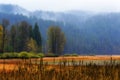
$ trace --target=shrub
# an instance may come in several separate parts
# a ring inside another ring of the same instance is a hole
[[[19,54],[19,58],[24,58],[22,59],[26,58],[24,59],[29,58],[30,58],[31,54],[30,54],[27,52],[20,52]]]
[[[15,53],[8,53],[0,54],[0,58],[3,59],[7,59],[20,58],[24,58],[22,59],[26,58],[24,59],[33,58],[39,58],[44,57],[44,54],[42,53],[38,53],[40,54],[29,52],[30,53],[23,51],[25,52]]]
[[[75,54],[71,54],[71,56],[80,56],[78,54],[74,53]]]
[[[44,57],[44,54],[40,53],[40,54],[29,52],[30,53],[26,52],[21,52],[20,54],[19,52],[19,57],[22,58],[37,58]]]
[[[65,54],[62,56],[79,56],[79,55],[75,53],[73,54]]]
[[[51,53],[47,53],[49,54],[45,54],[45,57],[58,57],[59,55]]]
[[[37,56],[40,58],[46,56],[42,53],[38,53]]]
[[[14,58],[18,58],[18,56],[19,58],[18,53],[9,53],[12,55],[9,57]]]
[[[0,55],[2,56],[0,58],[5,59],[7,59],[18,58],[18,54],[16,53],[5,53]]]
[[[0,53],[0,59],[2,57],[2,53]]]

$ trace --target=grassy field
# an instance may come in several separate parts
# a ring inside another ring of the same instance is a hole
[[[116,56],[118,55],[114,56],[87,56],[69,57],[52,57],[48,58],[48,57],[36,59],[1,59],[0,62],[0,80],[120,80],[120,56]]]

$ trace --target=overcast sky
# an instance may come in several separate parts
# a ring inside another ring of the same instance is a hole
[[[4,3],[5,4],[15,4],[20,6],[28,10],[33,11],[38,10],[53,11],[58,11],[56,12],[60,11],[58,12],[62,11],[75,10],[89,11],[102,12],[120,12],[120,0],[0,0],[0,4]]]

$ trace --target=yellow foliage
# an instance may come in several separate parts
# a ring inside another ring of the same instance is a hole
[[[36,41],[31,38],[28,42],[27,45],[29,51],[36,52],[37,48],[37,46]]]
[[[0,36],[1,36],[3,29],[3,28],[0,24]]]

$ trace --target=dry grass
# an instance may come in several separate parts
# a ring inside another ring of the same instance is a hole
[[[3,68],[8,71],[11,71],[15,69],[16,68],[17,70],[17,65],[15,64],[0,64],[0,70],[3,70]]]
[[[47,57],[42,59],[45,61],[49,61],[58,60],[59,61],[64,59],[69,60],[79,60],[77,61],[82,60],[112,60],[110,59],[115,60],[120,60],[120,55],[109,56],[105,55],[107,56],[98,55],[100,56],[85,56],[71,57],[58,57],[54,58],[54,57],[47,58]]]
[[[120,80],[120,64],[115,64],[114,61],[110,63],[104,63],[104,65],[97,65],[90,63],[85,65],[81,65],[83,64],[82,61],[87,60],[111,60],[111,56],[81,56],[77,57],[62,57],[52,58],[34,59],[28,59],[24,60],[20,59],[12,59],[0,60],[0,80]],[[59,60],[59,64],[57,65],[52,64],[52,65],[45,63],[43,65],[43,61],[47,61],[49,62],[53,60],[54,61],[55,59],[58,63]],[[112,60],[120,60],[120,57],[118,56],[112,56]],[[73,60],[69,66],[68,63],[69,62],[66,62],[70,60]],[[75,64],[76,62],[77,59],[77,62],[80,61],[80,64]],[[32,61],[37,62],[33,64]],[[38,63],[39,60],[39,65]]]
[[[78,61],[84,60],[82,61],[87,60],[112,60],[110,59],[115,60],[120,60],[120,56],[119,55],[107,56],[108,55],[104,56],[100,55],[98,56],[85,56],[71,57],[47,57],[43,58],[43,61],[48,62],[55,61],[53,60],[58,61],[66,60],[69,61],[71,60]],[[23,63],[23,60],[21,59],[4,59],[6,60],[1,59],[0,62],[0,70],[2,70],[5,65],[5,69],[7,70],[11,70],[15,68],[13,67],[17,67],[17,64],[22,63]],[[31,61],[35,61],[38,60],[38,61],[41,59],[31,59]],[[29,63],[29,60],[26,60],[26,63],[28,61]]]
[[[106,56],[104,55],[105,56],[99,55],[97,56],[85,56],[71,57],[47,57],[43,58],[43,61],[52,61],[56,60],[57,61],[58,60],[59,61],[64,59],[69,60],[79,60],[77,61],[82,60],[112,60],[110,59],[115,60],[120,60],[120,55],[107,56],[106,54]],[[14,63],[22,62],[21,59],[6,59],[5,62],[11,64],[16,64]],[[1,58],[0,63],[3,63],[5,61],[2,59]],[[35,60],[37,59],[33,59],[31,60]],[[39,60],[39,59],[38,58],[38,60]]]

